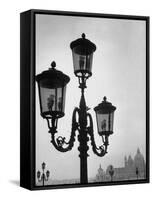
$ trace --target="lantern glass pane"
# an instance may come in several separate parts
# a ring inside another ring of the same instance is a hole
[[[100,133],[113,132],[113,126],[114,116],[114,112],[105,114],[103,113],[98,113],[97,111],[96,115],[97,113],[97,118],[98,132]]]
[[[62,104],[63,106],[62,99],[62,88],[56,88],[52,89],[48,88],[40,87],[41,104],[42,106],[42,112],[55,111],[63,111]]]
[[[73,53],[73,59],[74,71],[82,70],[86,70],[90,72],[91,72],[92,68],[93,53],[86,55],[87,54],[82,55],[84,54],[79,55],[81,54],[76,54],[74,50]]]
[[[55,89],[52,89],[41,87],[40,88],[41,103],[42,107],[42,112],[55,111]]]
[[[97,113],[97,118],[98,132],[101,133],[99,132],[104,132],[109,130],[109,122],[108,124],[109,120],[108,122],[109,118],[109,114],[101,114]]]
[[[113,124],[114,120],[114,113],[113,111],[110,115],[110,131],[113,132],[113,126],[114,122]]]
[[[66,85],[62,87],[53,88],[49,88],[43,87],[40,83],[40,94],[41,110],[42,114],[49,115],[51,114],[48,112],[52,112],[55,111],[64,113],[65,105],[66,88]]]
[[[54,110],[58,111],[62,111],[62,88],[57,88],[55,91],[57,90],[57,102],[56,109]]]
[[[65,109],[65,105],[66,93],[66,84],[63,89],[63,107],[62,105],[63,110],[62,110],[64,113]]]

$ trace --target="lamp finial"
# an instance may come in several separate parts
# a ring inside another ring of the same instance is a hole
[[[54,69],[56,66],[56,62],[54,60],[51,64],[52,69]]]
[[[105,95],[103,98],[104,102],[108,101],[107,100],[107,97]]]
[[[84,40],[86,36],[85,33],[82,33],[82,37]]]

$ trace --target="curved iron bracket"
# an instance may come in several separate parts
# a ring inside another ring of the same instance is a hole
[[[98,156],[103,157],[107,152],[107,148],[109,144],[108,143],[108,136],[102,136],[101,135],[103,144],[101,146],[97,147],[95,141],[93,131],[94,133],[93,128],[93,122],[92,117],[90,113],[87,113],[87,117],[89,118],[89,127],[87,128],[88,130],[88,134],[90,135],[92,148],[94,153]]]
[[[76,132],[77,129],[78,131],[78,122],[76,120],[76,114],[79,113],[79,108],[76,107],[73,112],[72,119],[72,126],[71,135],[69,141],[70,142],[66,142],[66,138],[61,136],[59,136],[56,138],[55,139],[55,135],[57,132],[57,123],[55,123],[55,126],[48,126],[49,128],[49,133],[51,133],[51,142],[58,151],[62,152],[66,152],[72,149],[72,148],[74,144]],[[49,125],[49,120],[47,120],[48,122]],[[54,123],[51,124],[54,125]],[[65,146],[67,147],[64,147]]]
[[[42,173],[40,178],[38,178],[38,182],[42,182],[44,179],[44,181],[48,181],[48,177],[47,179],[45,173]]]

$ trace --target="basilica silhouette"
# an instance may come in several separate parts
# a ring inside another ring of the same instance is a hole
[[[109,181],[117,181],[128,180],[145,179],[146,177],[146,166],[145,162],[144,157],[140,151],[140,149],[138,148],[135,156],[134,157],[133,159],[131,155],[127,156],[129,157],[125,156],[124,161],[124,167],[121,167],[117,168],[112,165],[109,165],[105,172],[102,168],[100,163],[100,165],[98,170],[97,173],[95,180],[96,182]]]

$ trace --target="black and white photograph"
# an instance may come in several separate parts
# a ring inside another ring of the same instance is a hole
[[[153,167],[153,161],[151,154],[153,150],[153,141],[151,140],[153,127],[152,121],[153,115],[151,102],[153,101],[152,89],[153,81],[153,71],[151,66],[152,56],[151,51],[152,45],[151,36],[153,31],[152,20],[152,0],[145,1],[133,0],[124,1],[120,0],[95,1],[69,0],[44,1],[32,0],[21,1],[17,0],[11,1],[6,0],[1,3],[1,75],[0,79],[1,93],[0,103],[1,107],[1,130],[0,157],[1,161],[0,168],[0,196],[6,200],[43,200],[47,199],[60,200],[115,200],[140,200],[151,199],[153,189],[153,175],[151,171]]]
[[[104,185],[123,182],[142,182],[147,180],[147,139],[148,135],[147,122],[147,93],[146,89],[147,67],[147,36],[146,32],[147,22],[144,18],[122,18],[102,16],[61,15],[48,13],[43,14],[39,12],[35,14],[35,124],[35,187],[77,185],[75,186],[95,184]]]

